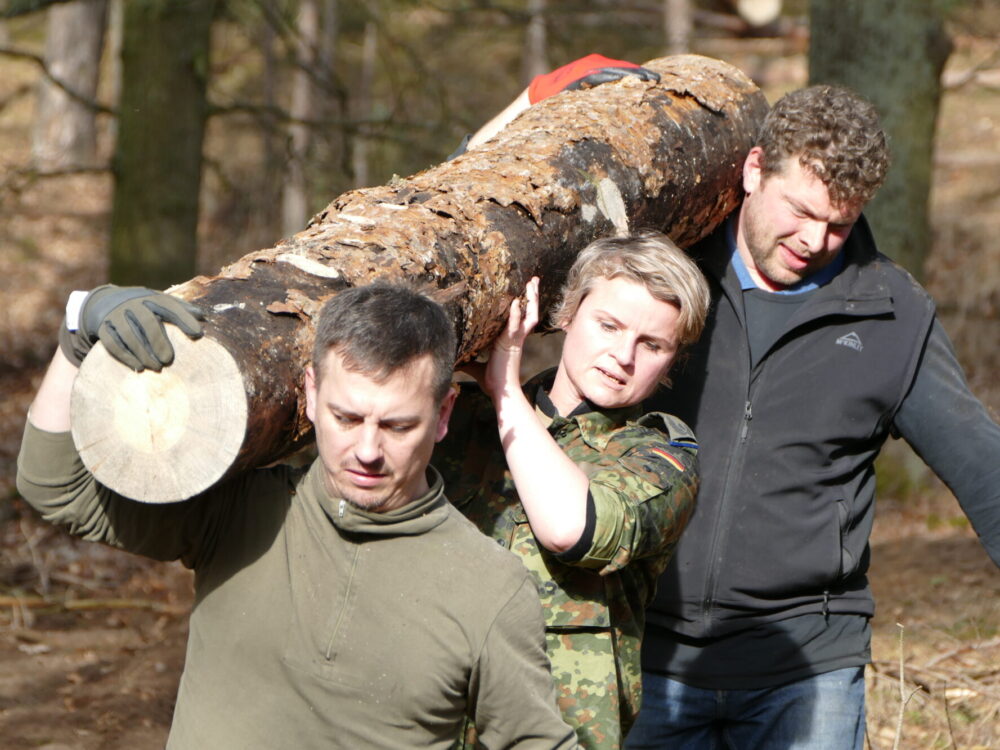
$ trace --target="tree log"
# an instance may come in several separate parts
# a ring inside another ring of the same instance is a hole
[[[351,191],[336,199],[301,232],[271,248],[246,255],[213,277],[198,277],[170,290],[207,311],[206,338],[192,343],[175,331],[176,361],[164,374],[130,372],[96,347],[84,363],[75,387],[72,411],[73,435],[84,461],[100,481],[123,495],[147,502],[168,502],[191,497],[229,474],[270,463],[292,452],[312,437],[301,391],[302,366],[309,360],[313,334],[312,321],[325,300],[345,288],[382,278],[415,282],[448,307],[459,335],[458,361],[467,361],[489,345],[503,324],[510,303],[533,274],[542,277],[542,307],[549,305],[576,253],[593,239],[647,226],[663,230],[684,248],[708,233],[734,208],[741,196],[741,165],[768,107],[764,96],[740,71],[715,59],[678,55],[645,63],[662,75],[658,85],[630,77],[589,90],[565,92],[530,108],[487,144],[458,158],[386,186]]]

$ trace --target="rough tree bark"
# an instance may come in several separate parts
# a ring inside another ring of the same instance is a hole
[[[749,79],[726,63],[695,56],[679,56],[644,63],[662,74],[658,85],[631,77],[586,91],[566,92],[529,109],[489,143],[457,159],[386,186],[348,192],[331,203],[306,230],[272,248],[251,253],[213,277],[198,277],[172,290],[208,312],[207,338],[191,343],[175,331],[176,363],[161,374],[134,374],[116,363],[98,345],[85,361],[74,389],[73,435],[87,465],[101,481],[128,496],[153,503],[190,497],[229,473],[275,461],[311,437],[300,392],[301,369],[310,354],[314,317],[325,300],[344,288],[380,278],[407,280],[421,285],[450,309],[460,340],[458,359],[464,362],[489,345],[503,324],[510,301],[533,274],[542,277],[542,305],[546,308],[576,253],[595,238],[642,227],[661,228],[686,247],[712,230],[739,201],[741,164],[767,109],[766,100]]]

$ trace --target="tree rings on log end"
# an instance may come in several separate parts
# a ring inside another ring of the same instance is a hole
[[[193,342],[172,325],[165,326],[175,352],[174,362],[159,373],[148,371],[136,373],[113,358],[98,343],[87,356],[74,383],[71,404],[72,436],[83,461],[99,482],[121,495],[150,503],[165,503],[187,499],[214,485],[232,465],[243,443],[247,422],[247,400],[242,377],[233,357],[220,343],[206,337]]]

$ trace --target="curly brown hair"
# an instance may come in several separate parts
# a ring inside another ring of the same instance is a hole
[[[801,165],[810,171],[826,185],[833,204],[866,204],[883,183],[890,163],[890,158],[886,135],[882,128],[877,110],[870,102],[845,86],[817,85],[790,92],[778,100],[765,118],[757,143],[763,152],[763,175],[767,177],[782,170],[786,158],[797,156]]]

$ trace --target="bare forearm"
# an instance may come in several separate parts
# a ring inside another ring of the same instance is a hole
[[[70,413],[70,402],[73,383],[79,369],[67,359],[58,347],[29,410],[28,418],[35,427],[48,432],[66,432],[71,428]]]
[[[582,470],[567,456],[538,419],[532,406],[519,389],[515,393],[505,394],[495,401],[500,436],[508,466],[517,488],[519,497],[535,536],[544,547],[554,552],[562,552],[571,548],[580,538],[586,525],[587,496],[589,480]]]

